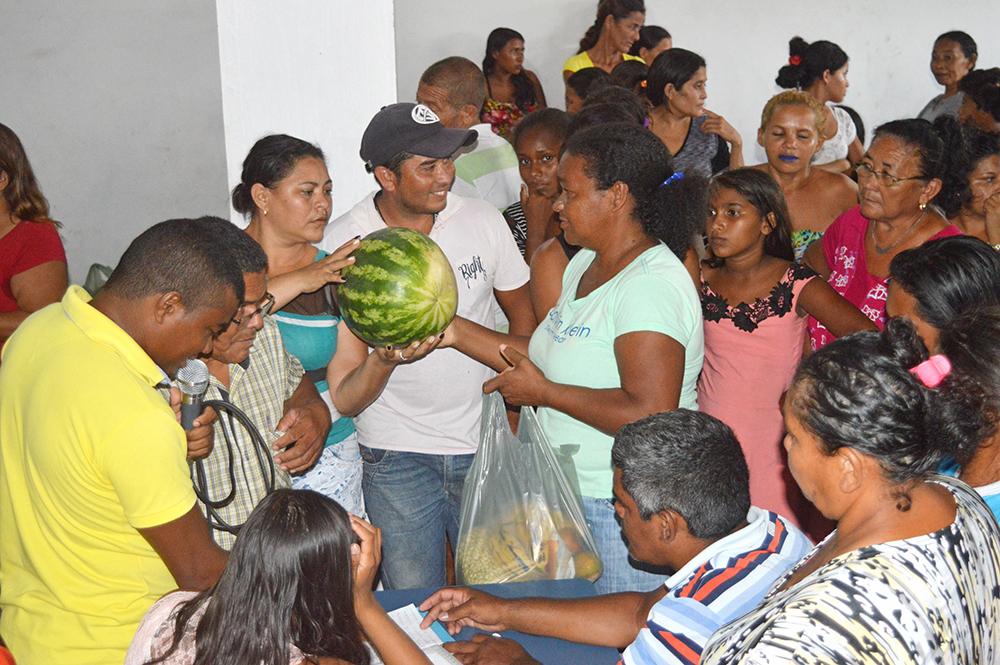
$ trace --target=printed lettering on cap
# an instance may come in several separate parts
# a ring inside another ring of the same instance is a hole
[[[424,125],[432,124],[440,121],[439,117],[428,107],[418,103],[411,111],[411,117],[416,123]]]

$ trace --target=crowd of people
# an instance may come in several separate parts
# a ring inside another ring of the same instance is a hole
[[[510,27],[490,32],[481,66],[457,55],[432,63],[419,79],[415,100],[382,107],[359,139],[361,164],[330,170],[321,147],[285,133],[263,136],[250,148],[230,198],[246,229],[215,217],[163,220],[133,240],[100,290],[70,285],[59,230],[16,133],[0,124],[0,634],[22,665],[317,663],[430,663],[378,604],[372,589],[434,589],[419,608],[450,630],[518,631],[618,649],[625,664],[762,662],[1000,662],[1000,68],[983,68],[974,39],[963,31],[944,32],[932,45],[931,71],[944,90],[913,118],[907,108],[867,136],[858,114],[845,106],[849,57],[837,43],[792,38],[756,132],[767,161],[747,166],[744,136],[707,107],[707,61],[646,20],[643,0],[600,0],[594,22],[563,66],[566,110],[550,108],[538,76],[524,67],[526,39]],[[592,598],[510,600],[448,584],[465,480],[478,448],[483,392],[502,394],[514,426],[521,408],[534,407],[547,442],[569,458],[584,517],[604,567]],[[444,332],[403,346],[371,348],[342,318],[336,294],[363,236],[389,227],[418,230],[440,245],[457,278],[458,314]],[[538,663],[518,643],[493,635],[447,645],[460,663]],[[192,357],[205,361],[210,406],[183,428],[179,370]],[[371,193],[331,222],[333,179],[346,168],[364,168],[375,179]]]

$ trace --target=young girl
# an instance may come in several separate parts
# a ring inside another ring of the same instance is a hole
[[[303,665],[368,665],[371,660],[365,641],[373,645],[386,665],[419,664],[431,665],[429,660],[388,616],[371,592],[380,560],[381,531],[347,512],[333,500],[314,491],[280,489],[263,499],[249,516],[235,543],[228,562],[217,584],[206,592],[175,591],[155,603],[142,621],[126,657],[125,665],[244,665],[249,663]]]
[[[857,185],[847,176],[814,167],[810,162],[823,144],[822,134],[826,126],[825,108],[814,98],[803,91],[785,91],[771,98],[763,108],[757,141],[765,150],[768,162],[754,167],[771,175],[780,187],[787,203],[792,230],[791,238],[796,260],[800,260],[809,245],[820,238],[828,226],[841,214],[857,204]]]
[[[705,361],[698,385],[699,409],[724,421],[734,430],[744,449],[750,473],[751,503],[795,520],[801,497],[785,466],[782,451],[783,424],[779,404],[802,355],[807,315],[811,315],[838,329],[838,336],[861,330],[875,330],[872,323],[809,268],[793,262],[788,211],[780,189],[769,175],[754,169],[745,168],[722,173],[713,179],[709,195],[710,206],[706,229],[713,258],[702,262],[700,291],[704,319]]]

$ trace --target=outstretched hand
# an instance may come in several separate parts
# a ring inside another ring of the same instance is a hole
[[[442,622],[450,634],[455,635],[464,627],[471,627],[488,631],[498,631],[507,629],[502,620],[503,600],[485,592],[465,587],[447,587],[439,590],[420,604],[419,609],[427,613],[421,624],[421,628],[427,629],[435,620]]]
[[[538,367],[526,356],[513,347],[506,345],[500,345],[500,353],[509,366],[498,375],[484,384],[483,390],[486,394],[499,391],[508,403],[515,406],[532,406],[545,405],[547,401],[547,394],[552,385]]]

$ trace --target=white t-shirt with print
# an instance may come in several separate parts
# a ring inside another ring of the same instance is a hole
[[[496,374],[491,369],[453,349],[438,349],[419,361],[396,367],[380,397],[355,418],[359,443],[372,448],[433,454],[465,454],[475,452],[478,445],[483,383]],[[458,287],[458,315],[492,329],[496,327],[493,291],[512,291],[528,283],[529,272],[506,223],[498,211],[485,201],[449,194],[447,205],[437,217],[429,235],[441,248],[453,267]],[[374,205],[374,192],[328,226],[321,248],[332,251],[355,236],[362,236],[387,227]]]

